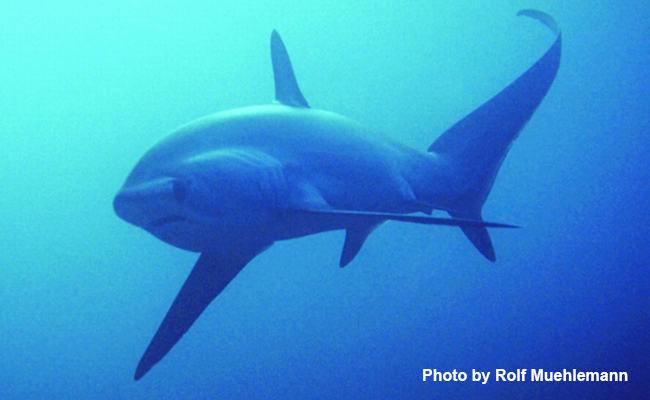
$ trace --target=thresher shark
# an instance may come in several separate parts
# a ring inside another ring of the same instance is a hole
[[[276,242],[333,230],[346,230],[340,263],[341,268],[354,259],[369,234],[382,223],[389,220],[434,225],[458,226],[484,257],[493,262],[496,258],[487,228],[509,228],[513,225],[483,221],[481,211],[502,163],[511,145],[546,95],[558,71],[561,54],[561,33],[552,17],[539,11],[522,9],[518,14],[538,19],[557,35],[554,43],[537,62],[506,88],[446,131],[425,152],[413,149],[389,139],[350,119],[330,112],[312,109],[299,89],[286,48],[276,30],[271,34],[271,54],[275,86],[275,100],[272,104],[235,109],[210,115],[182,126],[158,143],[141,158],[114,199],[114,211],[125,221],[142,228],[168,244],[200,254],[199,258],[141,359],[135,374],[137,381],[166,355],[207,307],[252,259]],[[451,218],[433,217],[433,210],[447,211]]]

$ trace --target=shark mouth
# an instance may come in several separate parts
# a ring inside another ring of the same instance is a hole
[[[153,221],[150,225],[151,228],[154,229],[167,224],[186,221],[187,220],[183,217],[175,215],[171,215],[171,216],[164,217]]]

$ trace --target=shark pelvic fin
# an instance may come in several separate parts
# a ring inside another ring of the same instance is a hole
[[[351,225],[346,228],[346,235],[340,261],[340,267],[342,268],[348,265],[357,255],[370,233],[379,226],[381,222],[374,222],[366,223],[368,222]]]
[[[138,364],[134,378],[137,382],[157,363],[164,357],[189,329],[214,298],[216,298],[246,264],[269,246],[252,243],[231,243],[218,249],[202,253],[165,317]]]
[[[296,80],[290,59],[288,53],[280,36],[276,30],[273,30],[271,37],[271,52],[275,86],[275,100],[278,102],[288,106],[303,108],[309,108],[309,105],[301,92]]]

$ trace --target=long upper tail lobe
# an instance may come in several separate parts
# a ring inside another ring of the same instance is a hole
[[[460,181],[461,192],[453,210],[447,210],[452,217],[480,220],[482,207],[491,189],[499,169],[511,145],[547,94],[557,74],[560,64],[562,40],[557,24],[550,15],[534,10],[522,10],[516,15],[525,15],[539,20],[553,31],[557,36],[555,42],[536,63],[505,89],[442,134],[428,149],[447,161]],[[485,257],[492,261],[496,260],[494,249],[487,231],[485,227],[460,227],[468,238]]]

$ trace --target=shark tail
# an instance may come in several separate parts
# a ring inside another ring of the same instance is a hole
[[[452,217],[482,221],[481,211],[504,159],[513,142],[529,120],[549,90],[558,72],[561,55],[561,33],[556,22],[550,15],[534,10],[522,10],[516,15],[524,15],[538,20],[552,30],[557,36],[553,44],[538,61],[505,89],[442,134],[428,149],[446,161],[461,184],[458,197],[453,210],[447,210]],[[460,226],[464,233],[476,248],[489,260],[495,261],[496,257],[490,237],[485,227]]]

